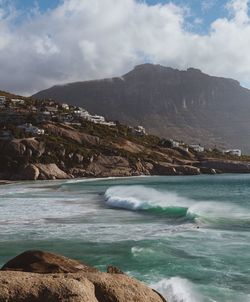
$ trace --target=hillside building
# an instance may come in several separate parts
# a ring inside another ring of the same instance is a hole
[[[239,149],[231,149],[227,150],[224,150],[223,153],[226,154],[227,154],[240,157],[241,155],[242,157],[242,151]]]

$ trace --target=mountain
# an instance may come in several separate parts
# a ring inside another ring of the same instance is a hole
[[[231,79],[211,76],[203,73],[199,69],[190,68],[185,71],[181,71],[160,65],[144,64],[136,67],[131,71],[121,77],[99,80],[72,83],[65,85],[51,87],[32,96],[39,99],[46,98],[52,98],[56,100],[83,107],[91,112],[103,115],[108,119],[115,120],[128,124],[145,126],[148,132],[167,138],[175,138],[190,143],[200,143],[208,147],[231,148],[241,148],[246,153],[250,153],[250,90],[240,86],[239,82]]]

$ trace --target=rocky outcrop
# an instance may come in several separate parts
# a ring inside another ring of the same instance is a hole
[[[107,156],[99,155],[93,162],[88,165],[87,169],[86,169],[88,173],[91,173],[97,177],[120,176],[128,176],[132,175],[132,169],[128,160],[122,157],[118,156]]]
[[[36,164],[36,166],[39,170],[39,174],[38,179],[44,180],[45,179],[69,179],[70,177],[69,175],[60,169],[59,169],[57,165],[52,163],[53,164]]]
[[[65,172],[60,169],[56,164],[27,164],[19,169],[16,173],[10,176],[9,177],[13,180],[47,180],[64,179],[68,179],[73,178]]]
[[[28,138],[24,139],[14,139],[10,141],[4,141],[0,142],[0,145],[2,149],[2,152],[9,156],[10,157],[18,158],[23,156],[28,157],[34,156],[37,157],[41,157],[42,155],[45,151],[45,144],[42,142],[37,141],[35,138]]]
[[[42,274],[51,273],[75,273],[80,271],[89,272],[97,272],[97,269],[91,267],[78,261],[67,258],[63,256],[51,253],[50,252],[38,251],[32,250],[34,251],[27,251],[17,256],[6,263],[1,269],[5,271],[17,271],[38,273]]]
[[[166,301],[162,296],[142,283],[123,274],[116,267],[115,274],[113,268],[111,273],[103,273],[97,270],[73,260],[61,256],[39,251],[29,251],[18,256],[7,263],[0,272],[0,302],[19,302],[85,302],[162,302]],[[56,269],[57,274],[53,273]]]
[[[153,174],[158,175],[197,175],[201,174],[200,169],[197,167],[196,167],[189,165],[176,165],[163,162],[157,162],[159,163],[155,163],[154,166]]]
[[[53,123],[48,123],[43,126],[43,128],[49,133],[60,137],[62,137],[80,144],[95,145],[99,145],[100,141],[99,137],[94,136],[81,132],[78,131],[72,127],[64,124],[58,125],[57,125]]]
[[[221,160],[213,160],[215,159],[211,160],[201,161],[201,162],[197,164],[197,166],[202,168],[204,171],[204,169],[208,169],[216,171],[223,173],[250,173],[250,162],[237,161]]]
[[[22,168],[22,173],[20,174],[23,174],[19,176],[20,179],[25,180],[37,180],[40,174],[40,172],[39,170],[36,166],[32,164],[28,164],[23,170]]]

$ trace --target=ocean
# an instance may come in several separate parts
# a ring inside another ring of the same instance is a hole
[[[69,257],[81,260],[104,271],[109,264],[117,266],[126,273],[141,280],[157,290],[171,302],[205,302],[210,301],[225,302],[241,302],[250,301],[250,175],[203,175],[199,176],[111,178],[103,179],[90,179],[59,181],[25,182],[0,186],[0,265],[25,250],[32,249],[40,249],[59,253]]]

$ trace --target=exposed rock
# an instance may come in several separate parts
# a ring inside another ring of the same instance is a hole
[[[65,172],[58,168],[59,167],[55,164],[36,164],[36,166],[39,170],[40,174],[39,175],[39,179],[41,179],[41,180],[45,178],[46,179],[68,179],[70,178],[68,174],[65,173]]]
[[[25,180],[37,180],[39,176],[40,173],[38,168],[34,165],[32,164],[27,165],[22,171],[22,174],[20,175],[20,179]]]
[[[37,251],[27,251],[23,253],[12,259],[3,266],[0,270],[6,270],[27,272],[42,273],[73,273],[81,271],[88,272],[97,272],[97,269],[91,267],[75,260],[70,259],[60,255],[54,254],[49,252]]]
[[[95,287],[95,292],[97,300],[101,302],[163,302],[162,298],[156,293],[151,289],[146,286],[142,283],[123,274],[109,274],[105,273],[93,274],[88,273],[87,276],[88,280],[92,282]]]
[[[119,269],[112,267],[111,273],[102,273],[95,269],[70,259],[57,255],[45,252],[37,251],[28,251],[9,261],[0,272],[0,302],[70,302],[162,302],[167,301],[159,294],[142,283],[123,274]],[[57,274],[53,274],[56,270]]]
[[[168,163],[162,162],[157,162],[159,163],[155,163],[154,166],[153,174],[158,175],[177,175],[177,173],[174,165]]]
[[[130,166],[129,162],[125,158],[118,156],[106,156],[100,155],[91,163],[90,163],[86,170],[88,172],[86,173],[91,173],[97,177],[120,176],[128,176],[132,175],[132,169]]]
[[[110,266],[107,267],[107,273],[112,274],[124,274],[118,267],[110,265]]]
[[[15,139],[9,142],[5,142],[7,143],[4,145],[4,153],[8,155],[8,156],[15,157],[19,157],[24,155],[26,150],[26,146],[21,142],[23,141],[19,139]]]
[[[98,302],[95,295],[95,285],[89,281],[85,277],[81,276],[50,275],[42,275],[30,273],[12,272],[2,271],[0,274],[0,302]]]
[[[201,173],[204,174],[213,174],[211,175],[215,174],[219,174],[222,172],[216,169],[204,167],[201,167],[200,170]]]
[[[70,174],[74,175],[74,177],[78,177],[79,178],[84,177],[88,177],[89,175],[85,169],[77,168],[71,168],[69,171]]]
[[[25,146],[31,150],[33,155],[39,158],[40,157],[44,154],[45,150],[45,146],[44,142],[40,142],[38,141],[34,138],[26,138],[21,141]]]
[[[58,136],[62,136],[64,138],[75,141],[77,143],[82,144],[97,145],[101,142],[100,141],[99,137],[94,136],[81,132],[78,131],[72,127],[64,125],[56,125],[52,123],[46,123],[48,124],[44,125],[44,129],[53,134]]]
[[[74,153],[74,161],[79,164],[81,164],[83,161],[84,157],[80,154],[76,153],[75,155]]]
[[[176,169],[177,174],[186,175],[199,175],[200,173],[200,169],[196,167],[185,165],[184,166],[178,165],[179,166],[175,166],[175,171]]]
[[[213,169],[221,171],[223,173],[250,173],[250,162],[235,161],[219,160],[205,160],[207,161],[203,161],[196,165],[204,169],[204,168],[209,169]]]

